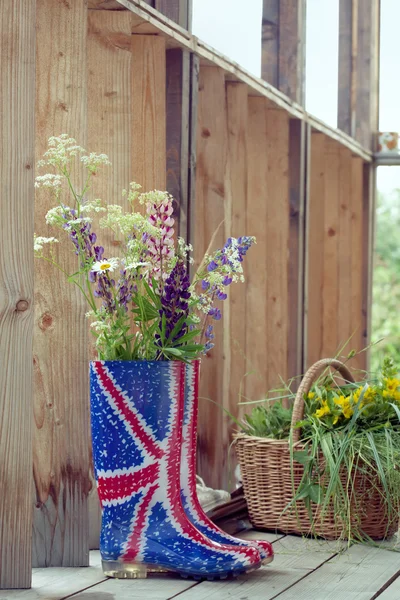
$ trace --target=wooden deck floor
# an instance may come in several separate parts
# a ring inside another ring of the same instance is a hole
[[[170,576],[154,576],[145,580],[119,580],[105,579],[101,571],[99,551],[91,552],[91,566],[87,568],[64,568],[34,569],[33,588],[29,590],[0,591],[0,600],[59,600],[70,598],[77,600],[168,600],[175,598],[182,600],[271,600],[277,598],[281,600],[375,600],[400,600],[400,554],[384,548],[374,548],[355,544],[348,548],[335,543],[300,539],[302,538],[248,531],[241,536],[247,538],[257,537],[274,541],[275,559],[271,565],[232,581],[210,582],[196,582]]]

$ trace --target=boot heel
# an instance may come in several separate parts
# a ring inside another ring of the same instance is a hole
[[[134,563],[118,561],[102,561],[102,566],[103,572],[106,577],[109,577],[121,579],[143,579],[147,578],[147,574],[150,570],[145,563]]]

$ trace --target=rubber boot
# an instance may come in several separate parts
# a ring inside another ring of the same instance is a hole
[[[257,547],[260,553],[263,565],[271,563],[274,556],[272,546],[268,541],[245,541],[229,535],[216,526],[205,514],[198,499],[196,491],[196,462],[198,407],[198,397],[200,361],[194,361],[186,365],[185,384],[185,399],[181,469],[181,495],[184,508],[187,515],[196,528],[213,541],[218,543],[234,545],[238,547]]]
[[[102,523],[100,541],[100,551],[105,575],[120,578],[144,578],[151,571],[173,571],[184,577],[215,579],[239,574],[260,567],[260,555],[256,549],[222,545],[207,538],[189,521],[183,509],[180,493],[180,459],[181,453],[185,366],[182,362],[140,361],[95,361],[90,364],[92,438],[95,473],[102,510]]]

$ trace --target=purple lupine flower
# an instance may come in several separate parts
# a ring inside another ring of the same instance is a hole
[[[172,216],[173,211],[172,198],[168,196],[159,203],[147,202],[147,211],[149,223],[160,230],[161,238],[156,238],[148,234],[144,234],[144,242],[146,243],[148,251],[148,256],[146,260],[152,262],[152,269],[149,271],[150,281],[152,277],[157,280],[167,277],[162,271],[162,265],[174,256],[175,252],[174,247],[174,219]]]
[[[218,268],[218,263],[214,260],[213,260],[208,264],[207,269],[210,273]]]
[[[232,282],[232,277],[226,276],[225,276],[222,283],[223,283],[224,286],[227,286],[231,284]]]
[[[205,337],[210,340],[213,339],[214,339],[213,328],[212,324],[208,325],[205,331]]]
[[[189,312],[188,300],[190,299],[191,295],[189,291],[190,282],[184,262],[179,260],[166,280],[161,298],[162,309],[159,311],[161,319],[159,323],[160,330],[162,327],[162,317],[165,316],[166,327],[165,334],[165,338],[169,339],[173,329],[182,316],[188,316]],[[187,333],[187,326],[185,323],[181,329],[170,342],[175,342],[180,338]],[[161,338],[158,334],[157,339]]]
[[[227,294],[222,292],[219,290],[217,290],[216,293],[216,298],[221,301],[223,301],[227,299]]]
[[[222,314],[219,308],[215,307],[213,307],[209,310],[208,315],[210,316],[215,320],[219,320],[222,318]]]
[[[210,283],[203,279],[201,283],[201,286],[204,291],[208,290],[210,286]]]
[[[123,307],[126,312],[128,311],[128,305],[132,298],[134,290],[134,286],[131,275],[124,269],[120,271],[121,277],[118,283],[117,292],[118,303]]]

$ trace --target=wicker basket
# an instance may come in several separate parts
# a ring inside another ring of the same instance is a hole
[[[303,466],[296,462],[292,463],[288,440],[278,440],[238,434],[236,438],[236,445],[242,477],[245,496],[247,501],[250,519],[255,528],[273,530],[304,535],[312,534],[329,539],[347,538],[343,524],[336,519],[332,505],[328,506],[322,517],[318,515],[318,505],[313,506],[313,525],[311,525],[307,509],[303,501],[298,501],[295,507],[287,508],[293,497],[293,481],[295,490],[299,486],[303,472]],[[368,536],[373,539],[382,539],[391,536],[397,531],[398,518],[389,523],[381,493],[376,489],[377,485],[367,476],[357,472],[354,475],[352,507],[352,533],[357,532],[360,537]],[[294,404],[292,420],[292,426],[304,417],[304,395],[309,392],[315,379],[328,367],[332,367],[338,371],[346,381],[354,382],[352,375],[345,365],[334,359],[323,359],[315,364],[308,370],[299,387]],[[303,447],[300,441],[300,429],[294,428],[291,433],[297,451]],[[344,483],[347,475],[342,473]]]

